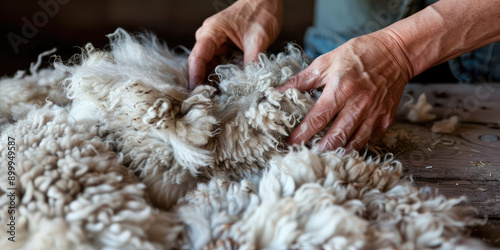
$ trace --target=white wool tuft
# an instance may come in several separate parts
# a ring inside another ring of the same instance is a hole
[[[15,243],[8,241],[3,236],[0,248],[5,249],[23,248],[28,249],[104,247],[121,247],[148,248],[175,245],[178,237],[183,234],[183,227],[176,217],[161,211],[149,204],[144,190],[145,186],[123,164],[123,156],[112,151],[111,147],[103,143],[97,127],[84,124],[70,124],[69,110],[50,103],[41,108],[29,112],[25,118],[6,128],[2,133],[1,139],[6,142],[8,136],[16,138],[17,207],[17,220],[19,224],[16,230],[18,239]],[[4,201],[1,204],[0,219],[6,223],[8,202]],[[6,165],[7,153],[5,143],[0,147],[2,158],[1,163]],[[1,178],[7,179],[7,173],[3,167],[0,173]],[[1,188],[4,193],[7,189],[7,182],[2,182]],[[162,234],[148,234],[153,230],[160,230]],[[60,237],[54,238],[54,233]]]
[[[235,65],[220,65],[216,70],[219,80],[217,87],[199,86],[190,93],[187,89],[187,55],[174,54],[152,34],[133,36],[121,29],[110,35],[110,51],[98,50],[90,44],[86,45],[78,63],[69,66],[57,61],[54,69],[37,70],[39,63],[34,65],[29,76],[21,74],[0,80],[1,87],[20,94],[0,93],[0,139],[6,143],[8,136],[16,139],[17,234],[16,243],[9,242],[3,231],[0,249],[177,249],[181,248],[308,249],[313,248],[342,249],[399,248],[403,249],[484,247],[479,241],[467,237],[467,227],[483,224],[483,220],[476,219],[473,208],[455,206],[464,199],[447,199],[425,189],[417,190],[413,183],[401,179],[402,165],[388,154],[384,159],[345,154],[343,149],[322,153],[314,143],[301,147],[289,147],[284,141],[316,101],[312,95],[291,89],[282,94],[273,89],[305,68],[308,61],[297,47],[289,45],[287,51],[271,56],[259,55],[259,61],[242,68]],[[0,182],[0,223],[6,225],[8,218],[7,183]],[[7,144],[1,143],[0,165],[7,165]],[[0,178],[7,179],[6,168],[1,168]],[[417,115],[430,116],[427,109]]]
[[[433,120],[436,118],[436,115],[431,113],[432,109],[433,109],[432,105],[427,102],[427,99],[425,93],[422,93],[419,97],[417,103],[413,104],[413,100],[408,101],[404,106],[408,107],[410,109],[407,115],[407,119],[411,121],[412,122],[423,122]]]
[[[455,131],[460,125],[460,118],[457,116],[453,116],[449,118],[434,122],[433,127],[432,125],[431,131],[434,133],[451,133]]]
[[[30,75],[26,75],[25,71],[18,71],[14,77],[10,78],[5,77],[0,79],[0,88],[3,92],[0,96],[0,132],[1,130],[1,125],[22,119],[32,108],[43,106],[47,100],[62,105],[67,104],[68,100],[60,92],[60,88],[58,88],[58,84],[65,76],[64,72],[48,69],[38,70],[44,56],[53,54],[57,50],[53,49],[39,55],[37,62],[30,67]]]

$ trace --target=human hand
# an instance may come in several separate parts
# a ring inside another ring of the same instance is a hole
[[[259,53],[266,50],[271,43],[275,40],[278,35],[281,28],[282,16],[282,0],[240,0],[224,10],[206,19],[202,26],[197,31],[195,35],[196,42],[188,58],[189,70],[189,89],[192,90],[204,79],[207,65],[212,61],[215,55],[219,55],[225,53],[228,49],[231,43],[235,45],[244,52],[244,63],[245,65],[252,61],[256,60]]]
[[[331,126],[326,134],[319,143],[321,150],[331,150],[340,147],[344,147],[349,151],[362,149],[370,138],[380,138],[391,125],[406,83],[413,75],[413,68],[408,58],[402,41],[394,34],[389,31],[381,31],[352,39],[336,49],[319,57],[306,69],[276,89],[283,93],[286,89],[293,88],[303,91],[324,87],[322,94],[315,104],[296,129],[290,134],[288,144],[295,144],[306,142],[325,127],[333,119]]]

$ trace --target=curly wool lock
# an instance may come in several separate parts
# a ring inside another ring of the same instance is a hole
[[[215,70],[220,79],[219,92],[212,86],[199,86],[191,92],[187,91],[187,57],[171,52],[152,35],[132,36],[120,28],[110,36],[111,51],[99,51],[89,44],[85,48],[80,65],[66,65],[56,61],[54,70],[46,70],[47,76],[34,71],[31,76],[17,77],[19,91],[34,93],[43,86],[52,86],[38,99],[65,100],[56,104],[49,102],[41,107],[29,97],[16,99],[3,106],[0,119],[5,123],[0,129],[2,142],[9,136],[17,139],[17,169],[19,194],[18,243],[1,240],[0,247],[32,249],[61,248],[154,249],[177,248],[295,248],[316,247],[338,249],[382,248],[483,247],[479,241],[466,237],[466,227],[481,224],[482,220],[475,219],[473,208],[455,206],[463,199],[449,199],[430,193],[428,189],[417,190],[412,183],[400,179],[402,166],[391,158],[367,158],[356,155],[344,155],[343,151],[320,152],[315,145],[310,149],[303,147],[288,149],[283,141],[316,101],[311,95],[291,89],[282,95],[273,89],[307,66],[307,60],[297,48],[289,46],[288,51],[267,57],[260,54],[259,61],[242,69],[234,65],[221,65]],[[3,224],[8,219],[6,196],[2,194],[0,200],[0,219]],[[6,154],[5,145],[1,145],[1,164],[5,164]],[[1,79],[0,86],[9,86],[13,79]],[[15,105],[25,105],[22,112],[16,112]],[[0,178],[6,178],[7,173],[2,168]],[[7,187],[2,183],[1,190],[5,192]]]

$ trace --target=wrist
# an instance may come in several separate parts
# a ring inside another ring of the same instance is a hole
[[[414,66],[410,58],[407,47],[405,43],[402,38],[395,33],[390,30],[383,29],[383,30],[378,31],[367,35],[377,40],[385,47],[386,53],[386,57],[394,61],[394,65],[401,74],[402,81],[406,84],[408,81],[416,75],[415,72]]]
[[[447,61],[460,55],[494,42],[500,40],[500,22],[498,22],[498,16],[500,13],[500,1],[479,0],[473,1],[449,0],[442,0],[431,5],[419,12],[409,17],[399,21],[380,31],[387,34],[399,41],[413,69],[413,76],[416,76],[429,68]]]
[[[396,40],[403,50],[412,69],[412,73],[411,78],[423,72],[432,66],[437,65],[444,53],[443,46],[450,48],[453,44],[444,44],[451,41],[444,39],[444,32],[446,29],[443,18],[436,13],[425,9],[425,10],[412,16],[395,23],[381,31]]]

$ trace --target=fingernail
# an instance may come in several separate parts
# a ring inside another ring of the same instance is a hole
[[[320,141],[319,146],[321,151],[335,150],[336,149],[343,146],[343,145],[340,141],[336,140],[330,141],[332,140],[327,140],[323,141]]]
[[[282,86],[279,86],[275,88],[275,90],[281,93],[283,93],[285,91]]]
[[[327,149],[329,143],[327,142],[329,141],[322,141],[324,142],[320,142],[319,146],[319,150],[321,151],[325,151],[329,149]]]

